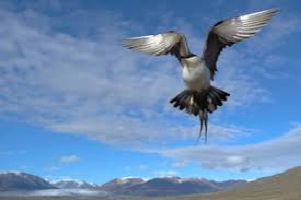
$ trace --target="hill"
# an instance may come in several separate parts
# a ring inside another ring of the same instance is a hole
[[[258,179],[229,190],[222,192],[220,192],[205,196],[198,196],[171,198],[166,198],[169,200],[301,200],[301,167],[297,167],[288,170],[283,173],[276,175],[268,177]]]

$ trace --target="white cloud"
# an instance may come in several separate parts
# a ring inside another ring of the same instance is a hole
[[[43,170],[48,171],[55,171],[60,169],[60,167],[55,165],[51,165],[51,166],[44,167],[46,168]]]
[[[68,164],[78,162],[82,159],[78,156],[76,155],[68,155],[60,157],[59,161],[61,162],[59,163]]]
[[[231,146],[225,145],[220,145],[192,146],[180,148],[161,150],[156,151],[162,155],[179,159],[182,162],[197,163],[203,167],[208,168],[225,168],[235,170],[239,170],[246,171],[244,170],[269,169],[276,168],[283,169],[298,165],[301,165],[300,157],[301,151],[300,147],[301,143],[301,126],[297,126],[297,127],[289,131],[282,136],[275,139],[254,144],[238,145]]]
[[[17,151],[4,151],[0,152],[0,156],[6,156],[21,155],[28,153],[27,152],[23,150],[19,150]]]
[[[141,164],[137,167],[141,170],[145,170],[149,168],[149,166],[145,164]]]
[[[178,172],[174,170],[159,170],[154,172],[153,171],[153,175],[156,177],[166,177],[177,176],[178,174]]]
[[[182,160],[178,161],[172,164],[172,167],[178,168],[186,166],[188,164],[185,160]]]

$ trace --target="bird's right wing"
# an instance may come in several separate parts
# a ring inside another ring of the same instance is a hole
[[[211,78],[213,79],[214,75],[217,70],[216,64],[219,55],[223,48],[227,46],[230,46],[252,36],[258,32],[263,26],[267,24],[270,19],[278,12],[278,9],[269,9],[262,11],[248,14],[236,17],[221,21],[215,24],[210,30],[208,34],[204,51],[203,57],[205,61],[211,72]]]
[[[122,44],[126,47],[133,50],[151,55],[157,56],[166,55],[168,54],[175,55],[178,59],[186,57],[190,55],[191,54],[188,48],[185,36],[182,34],[175,32],[167,32],[165,33],[161,33],[156,35],[152,35],[137,37],[135,37],[124,39]]]

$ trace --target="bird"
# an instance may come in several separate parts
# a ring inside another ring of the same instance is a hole
[[[122,40],[122,45],[127,48],[139,52],[155,56],[171,55],[176,57],[182,67],[182,77],[185,84],[185,89],[169,101],[173,106],[181,110],[185,110],[188,114],[193,115],[199,118],[200,127],[197,141],[199,141],[203,131],[205,135],[205,143],[207,143],[208,121],[208,114],[210,114],[226,102],[230,94],[212,85],[217,69],[217,62],[220,54],[224,48],[229,47],[246,39],[254,35],[262,29],[280,9],[272,8],[257,12],[249,13],[219,21],[209,28],[205,42],[202,55],[198,56],[190,51],[184,34],[176,31],[169,31],[158,34],[127,38]]]

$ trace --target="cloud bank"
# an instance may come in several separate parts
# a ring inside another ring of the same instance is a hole
[[[301,165],[300,155],[301,151],[300,147],[301,143],[301,126],[299,125],[281,136],[281,137],[271,140],[254,144],[238,145],[223,145],[193,146],[181,148],[169,149],[161,150],[156,152],[164,156],[173,157],[180,160],[186,164],[189,163],[196,163],[205,168],[210,168],[214,169],[219,168],[224,168],[232,170],[236,170],[245,171],[253,169],[273,169],[271,168],[283,169],[294,166]]]

